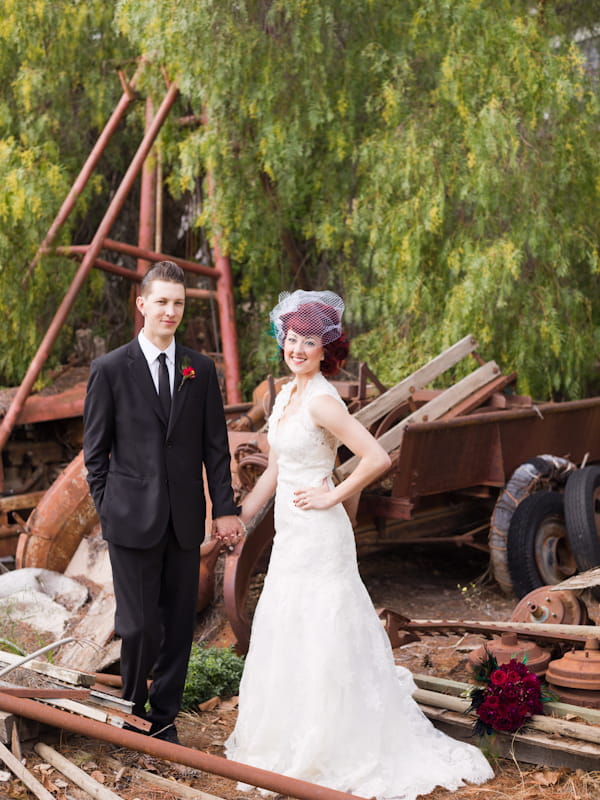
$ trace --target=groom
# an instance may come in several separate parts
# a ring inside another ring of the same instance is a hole
[[[136,303],[145,323],[135,340],[95,360],[91,366],[84,411],[84,453],[88,482],[109,550],[116,602],[115,631],[121,638],[121,669],[124,699],[133,701],[133,713],[151,720],[151,735],[178,744],[174,720],[180,708],[194,630],[199,575],[200,545],[204,537],[206,507],[203,478],[203,466],[212,503],[213,535],[225,544],[234,545],[243,532],[231,488],[230,458],[224,412],[214,364],[208,357],[174,343],[174,335],[183,315],[185,300],[184,271],[173,262],[163,261],[154,265],[144,277]],[[147,681],[152,673],[152,683],[148,692]]]

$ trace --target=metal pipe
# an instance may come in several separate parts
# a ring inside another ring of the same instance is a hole
[[[172,83],[152,124],[143,139],[131,163],[104,216],[72,282],[49,327],[0,425],[0,450],[4,447],[20,412],[78,295],[111,228],[127,197],[160,129],[178,94],[178,87]]]
[[[85,736],[103,740],[121,747],[127,747],[150,755],[272,791],[279,794],[295,797],[301,800],[352,800],[356,796],[230,760],[201,751],[157,739],[153,737],[128,731],[44,705],[33,700],[11,697],[0,690],[0,709],[24,717]]]
[[[62,645],[73,641],[73,637],[67,637],[55,642],[54,642],[20,658],[17,662],[10,664],[6,667],[0,670],[0,677],[2,677],[32,660],[48,651],[58,648]],[[2,660],[0,653],[0,661]]]
[[[106,272],[120,276],[132,281],[139,282],[142,280],[142,275],[131,269],[117,265],[100,258],[95,258],[93,266],[98,268]],[[60,255],[70,258],[82,260],[90,245],[80,245],[78,246],[65,246],[55,248],[55,252]]]
[[[229,257],[223,254],[220,247],[220,237],[216,231],[213,248],[213,255],[216,266],[221,276],[217,286],[217,294],[225,377],[226,403],[238,403],[242,401],[240,382],[241,381],[238,346],[238,341],[233,300],[234,296],[234,291],[231,265]],[[209,197],[214,194],[214,185],[211,171],[207,177]]]
[[[58,213],[50,227],[33,260],[27,270],[24,277],[25,283],[35,267],[41,255],[53,240],[73,209],[77,199],[85,187],[94,169],[135,95],[133,89],[140,70],[139,66],[129,84],[122,78],[124,89],[123,94],[90,153],[76,180],[73,184]]]
[[[185,270],[210,277],[217,281],[220,277],[219,270],[208,266],[174,256],[145,249],[106,238],[103,244],[104,249],[111,250],[133,256],[137,258],[144,258],[152,262],[164,260],[168,260],[172,261],[180,266]]]
[[[156,168],[150,152],[145,160],[141,176],[138,235],[138,245],[141,249],[150,250],[154,245],[154,235],[155,229],[154,218],[156,191]],[[148,96],[146,100],[145,119],[145,130],[149,130],[153,117],[153,100]],[[142,278],[150,268],[150,260],[140,257],[137,262],[137,274]],[[143,326],[143,318],[139,310],[135,306],[134,315],[134,335],[137,335]],[[135,293],[139,295],[139,287],[135,288]]]

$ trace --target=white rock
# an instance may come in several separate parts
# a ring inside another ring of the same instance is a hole
[[[71,615],[62,605],[54,601],[46,594],[39,591],[23,590],[6,597],[0,598],[0,619],[4,630],[9,629],[11,622],[17,623],[21,622],[38,631],[52,634],[56,639],[60,638]]]
[[[45,569],[29,567],[10,571],[0,576],[0,598],[9,597],[19,592],[26,591],[40,592],[59,603],[70,611],[78,610],[86,601],[88,597],[88,589],[77,581],[60,573]]]

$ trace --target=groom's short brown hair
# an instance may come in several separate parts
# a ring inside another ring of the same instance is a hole
[[[153,281],[160,280],[177,283],[184,284],[185,273],[183,269],[172,261],[164,260],[154,264],[144,276],[140,285],[140,294],[145,295],[150,291],[150,287]]]

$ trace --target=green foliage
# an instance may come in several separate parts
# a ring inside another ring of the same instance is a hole
[[[244,659],[233,652],[230,648],[209,647],[193,644],[189,662],[182,703],[182,709],[187,710],[196,709],[199,704],[215,696],[226,697],[235,695],[238,691],[244,664]]]
[[[8,329],[7,352],[0,355],[0,382],[18,382],[74,268],[47,258],[33,276],[34,298],[22,294],[20,281],[63,197],[121,93],[115,67],[143,54],[146,66],[138,84],[158,101],[165,93],[161,68],[179,83],[182,97],[158,140],[171,195],[184,201],[211,171],[214,193],[204,185],[193,223],[200,236],[219,239],[233,261],[246,392],[271,368],[274,351],[266,334],[267,311],[283,288],[331,288],[345,295],[354,357],[363,358],[382,379],[391,383],[469,332],[477,337],[483,357],[496,359],[505,372],[519,371],[519,390],[539,397],[579,397],[598,390],[600,219],[596,213],[600,184],[598,75],[589,69],[582,55],[600,47],[590,32],[600,21],[599,1],[573,0],[559,3],[525,0],[246,0],[119,0],[114,4],[60,0],[27,4],[6,0],[0,32],[0,178],[5,189],[0,205],[0,303]],[[77,214],[63,232],[62,243],[96,225],[107,201],[101,191],[113,186],[138,139],[143,109],[139,107],[109,150],[101,176],[85,192]],[[69,324],[99,324],[106,282],[89,281]],[[182,114],[207,119],[195,127],[176,124]],[[65,331],[55,357],[67,351],[72,328]],[[123,222],[129,240],[135,240],[135,221]],[[178,229],[181,220],[170,218],[165,229]]]
[[[133,52],[112,24],[112,5],[95,0],[83,3],[66,0],[26,3],[10,0],[3,3],[0,33],[0,181],[3,188],[0,200],[0,309],[3,321],[0,361],[0,385],[19,384],[74,275],[74,262],[55,257],[45,257],[25,281],[29,265],[122,91],[116,70]],[[88,226],[86,214],[98,217],[98,194],[106,180],[112,182],[112,170],[122,171],[124,157],[131,151],[126,138],[109,152],[102,172],[90,181],[72,216],[54,244],[67,244],[73,231],[85,232]],[[87,319],[97,305],[104,284],[95,278],[87,282],[77,304],[77,315],[72,315],[52,350],[47,366],[51,367],[71,353],[73,328]]]
[[[384,377],[404,373],[471,331],[481,341],[481,353],[520,375],[520,389],[541,396],[582,396],[593,386],[598,339],[598,268],[600,156],[596,143],[600,114],[595,77],[587,71],[576,39],[585,38],[583,26],[600,21],[599,3],[532,3],[527,0],[370,0],[279,0],[226,4],[213,0],[119,0],[118,17],[122,32],[139,48],[167,65],[196,114],[206,109],[208,124],[185,134],[170,152],[172,191],[183,192],[209,168],[215,177],[216,194],[206,201],[197,223],[219,233],[235,264],[240,300],[267,308],[281,289],[329,287],[343,292],[348,302],[347,323],[360,334],[353,351]]]

